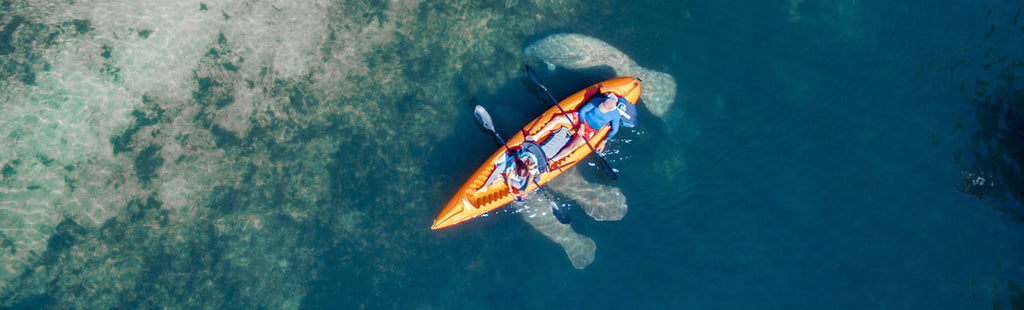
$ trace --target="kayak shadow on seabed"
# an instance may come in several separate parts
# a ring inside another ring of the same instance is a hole
[[[548,108],[539,97],[539,92],[525,76],[517,82],[513,82],[498,90],[496,94],[486,94],[482,98],[472,97],[461,110],[467,111],[464,119],[456,126],[455,133],[447,138],[431,156],[433,166],[427,170],[448,171],[441,189],[446,193],[454,192],[460,184],[451,181],[462,179],[473,172],[474,167],[494,151],[490,137],[478,126],[470,126],[473,122],[471,111],[473,105],[483,103],[496,114],[494,124],[500,134],[507,137],[512,135],[536,115]],[[562,247],[575,268],[583,269],[595,261],[596,243],[590,238],[576,232],[571,225],[560,223],[550,212],[549,201],[540,195],[531,194],[522,202],[514,202],[485,216],[492,214],[514,213],[519,215],[536,230]],[[585,174],[595,169],[574,167],[550,182],[544,187],[575,202],[569,205],[579,207],[596,221],[618,221],[626,215],[628,208],[625,196],[619,188],[589,181]],[[554,82],[549,85],[559,100],[574,91],[600,81],[620,76],[630,76],[631,72],[623,72],[612,64],[603,64],[601,59],[594,59],[595,64],[587,66],[575,66],[572,71],[564,71],[557,59],[550,62],[541,55],[536,55],[542,63],[542,80]],[[616,50],[606,53],[621,61],[626,61],[630,66],[625,71],[647,70],[640,67]],[[478,146],[469,148],[470,152],[453,152],[445,145],[461,145]],[[642,99],[639,106],[645,116],[652,116]],[[649,125],[658,123],[651,119],[640,121]],[[618,147],[613,141],[608,147],[612,152]],[[664,75],[666,80],[671,80],[670,76],[652,71],[652,75]],[[664,108],[672,102],[657,102]],[[588,37],[584,41],[598,41]]]

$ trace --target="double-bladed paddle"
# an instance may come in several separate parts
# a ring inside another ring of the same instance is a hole
[[[513,153],[506,143],[497,132],[494,127],[490,116],[486,109],[479,105],[474,108],[474,114],[479,123],[486,129],[491,132],[494,136],[506,149],[508,156],[513,157],[517,165],[523,165],[523,164],[517,155]],[[570,224],[571,219],[567,211],[554,202],[537,182],[538,173],[531,178],[533,182],[537,187],[538,191],[549,201],[552,213],[557,220],[563,224]]]
[[[530,66],[526,66],[525,69],[530,79],[550,100],[570,122],[571,125],[578,130],[583,130],[583,128],[579,128],[566,113],[555,98],[550,93],[545,85],[539,80],[534,71]],[[584,142],[599,159],[599,165],[606,175],[612,180],[617,180],[617,175],[614,170],[607,161],[590,143],[585,137]],[[582,114],[579,119],[582,119]]]

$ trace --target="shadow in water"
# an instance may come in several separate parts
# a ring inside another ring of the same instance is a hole
[[[977,196],[982,199],[990,198],[997,209],[1024,224],[1024,164],[1024,86],[1018,70],[1024,69],[1024,62],[1014,61],[1005,66],[997,77],[992,81],[978,80],[972,104],[975,108],[974,117],[978,127],[964,147],[956,154],[964,170],[961,181],[957,188],[963,193]]]

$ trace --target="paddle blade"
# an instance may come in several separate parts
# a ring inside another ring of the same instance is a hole
[[[604,157],[599,155],[598,153],[599,165],[604,172],[610,179],[614,181],[617,180],[617,175],[614,171],[610,165],[605,159]]]
[[[571,219],[566,209],[559,206],[556,202],[550,201],[552,213],[557,220],[561,223],[567,225],[571,223]]]
[[[486,129],[490,131],[495,132],[495,130],[490,116],[488,112],[480,105],[476,105],[474,109],[474,113],[476,118],[481,125]]]

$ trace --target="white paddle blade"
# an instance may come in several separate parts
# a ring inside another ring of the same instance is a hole
[[[494,127],[490,116],[486,110],[480,105],[475,105],[474,112],[475,116],[480,123],[484,128],[494,132]]]

